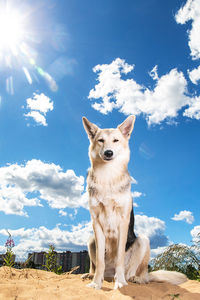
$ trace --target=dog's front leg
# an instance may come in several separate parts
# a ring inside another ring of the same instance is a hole
[[[87,286],[97,289],[101,289],[102,283],[104,278],[105,262],[105,237],[101,227],[97,219],[96,221],[93,221],[93,229],[95,234],[96,248],[96,266],[94,278],[93,281]]]
[[[125,261],[125,248],[127,237],[128,227],[128,223],[126,218],[124,217],[119,227],[119,234],[118,249],[116,265],[115,272],[115,284],[114,289],[120,288],[125,285],[127,285],[127,283],[125,279],[125,269],[124,265]]]

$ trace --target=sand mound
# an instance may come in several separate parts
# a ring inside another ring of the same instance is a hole
[[[62,275],[57,275],[54,273],[38,270],[30,269],[18,270],[6,267],[0,267],[0,300],[67,300],[86,300],[84,299],[91,300],[111,300],[109,299],[120,300],[136,299],[140,300],[145,299],[158,300],[162,299],[166,300],[170,299],[191,300],[200,300],[200,283],[195,281],[188,281],[178,286],[164,283],[159,283],[141,284],[141,285],[129,283],[129,285],[117,290],[113,290],[114,284],[111,282],[104,281],[102,290],[94,290],[85,286],[90,280],[82,281],[79,275],[66,274]],[[177,295],[176,299],[173,295]]]

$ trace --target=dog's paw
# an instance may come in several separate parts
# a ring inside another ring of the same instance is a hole
[[[128,281],[133,283],[142,284],[148,283],[149,281],[147,276],[141,276],[143,277],[136,276],[134,276],[130,278],[129,279]]]
[[[101,289],[101,285],[98,284],[94,282],[89,283],[91,284],[87,284],[87,287],[96,289],[98,289],[96,290]]]
[[[115,281],[114,289],[122,288],[124,286],[129,284],[125,281]]]
[[[134,283],[135,281],[134,280],[135,276],[130,277],[128,278],[128,282]],[[127,278],[126,277],[126,279],[127,279]]]
[[[82,275],[81,278],[82,280],[91,279],[89,280],[93,279],[94,275],[95,274],[88,273],[86,273]]]

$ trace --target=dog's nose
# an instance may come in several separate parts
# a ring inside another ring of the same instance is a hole
[[[111,150],[106,150],[104,153],[105,157],[110,158],[113,156],[113,151]]]

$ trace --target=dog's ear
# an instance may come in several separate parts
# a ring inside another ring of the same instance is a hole
[[[121,132],[124,137],[128,139],[129,139],[132,131],[134,127],[135,119],[136,119],[134,115],[132,115],[128,117],[123,123],[118,126],[118,128]]]
[[[86,133],[87,133],[90,140],[93,140],[99,128],[98,126],[92,123],[85,117],[82,118],[84,128],[85,128]]]

